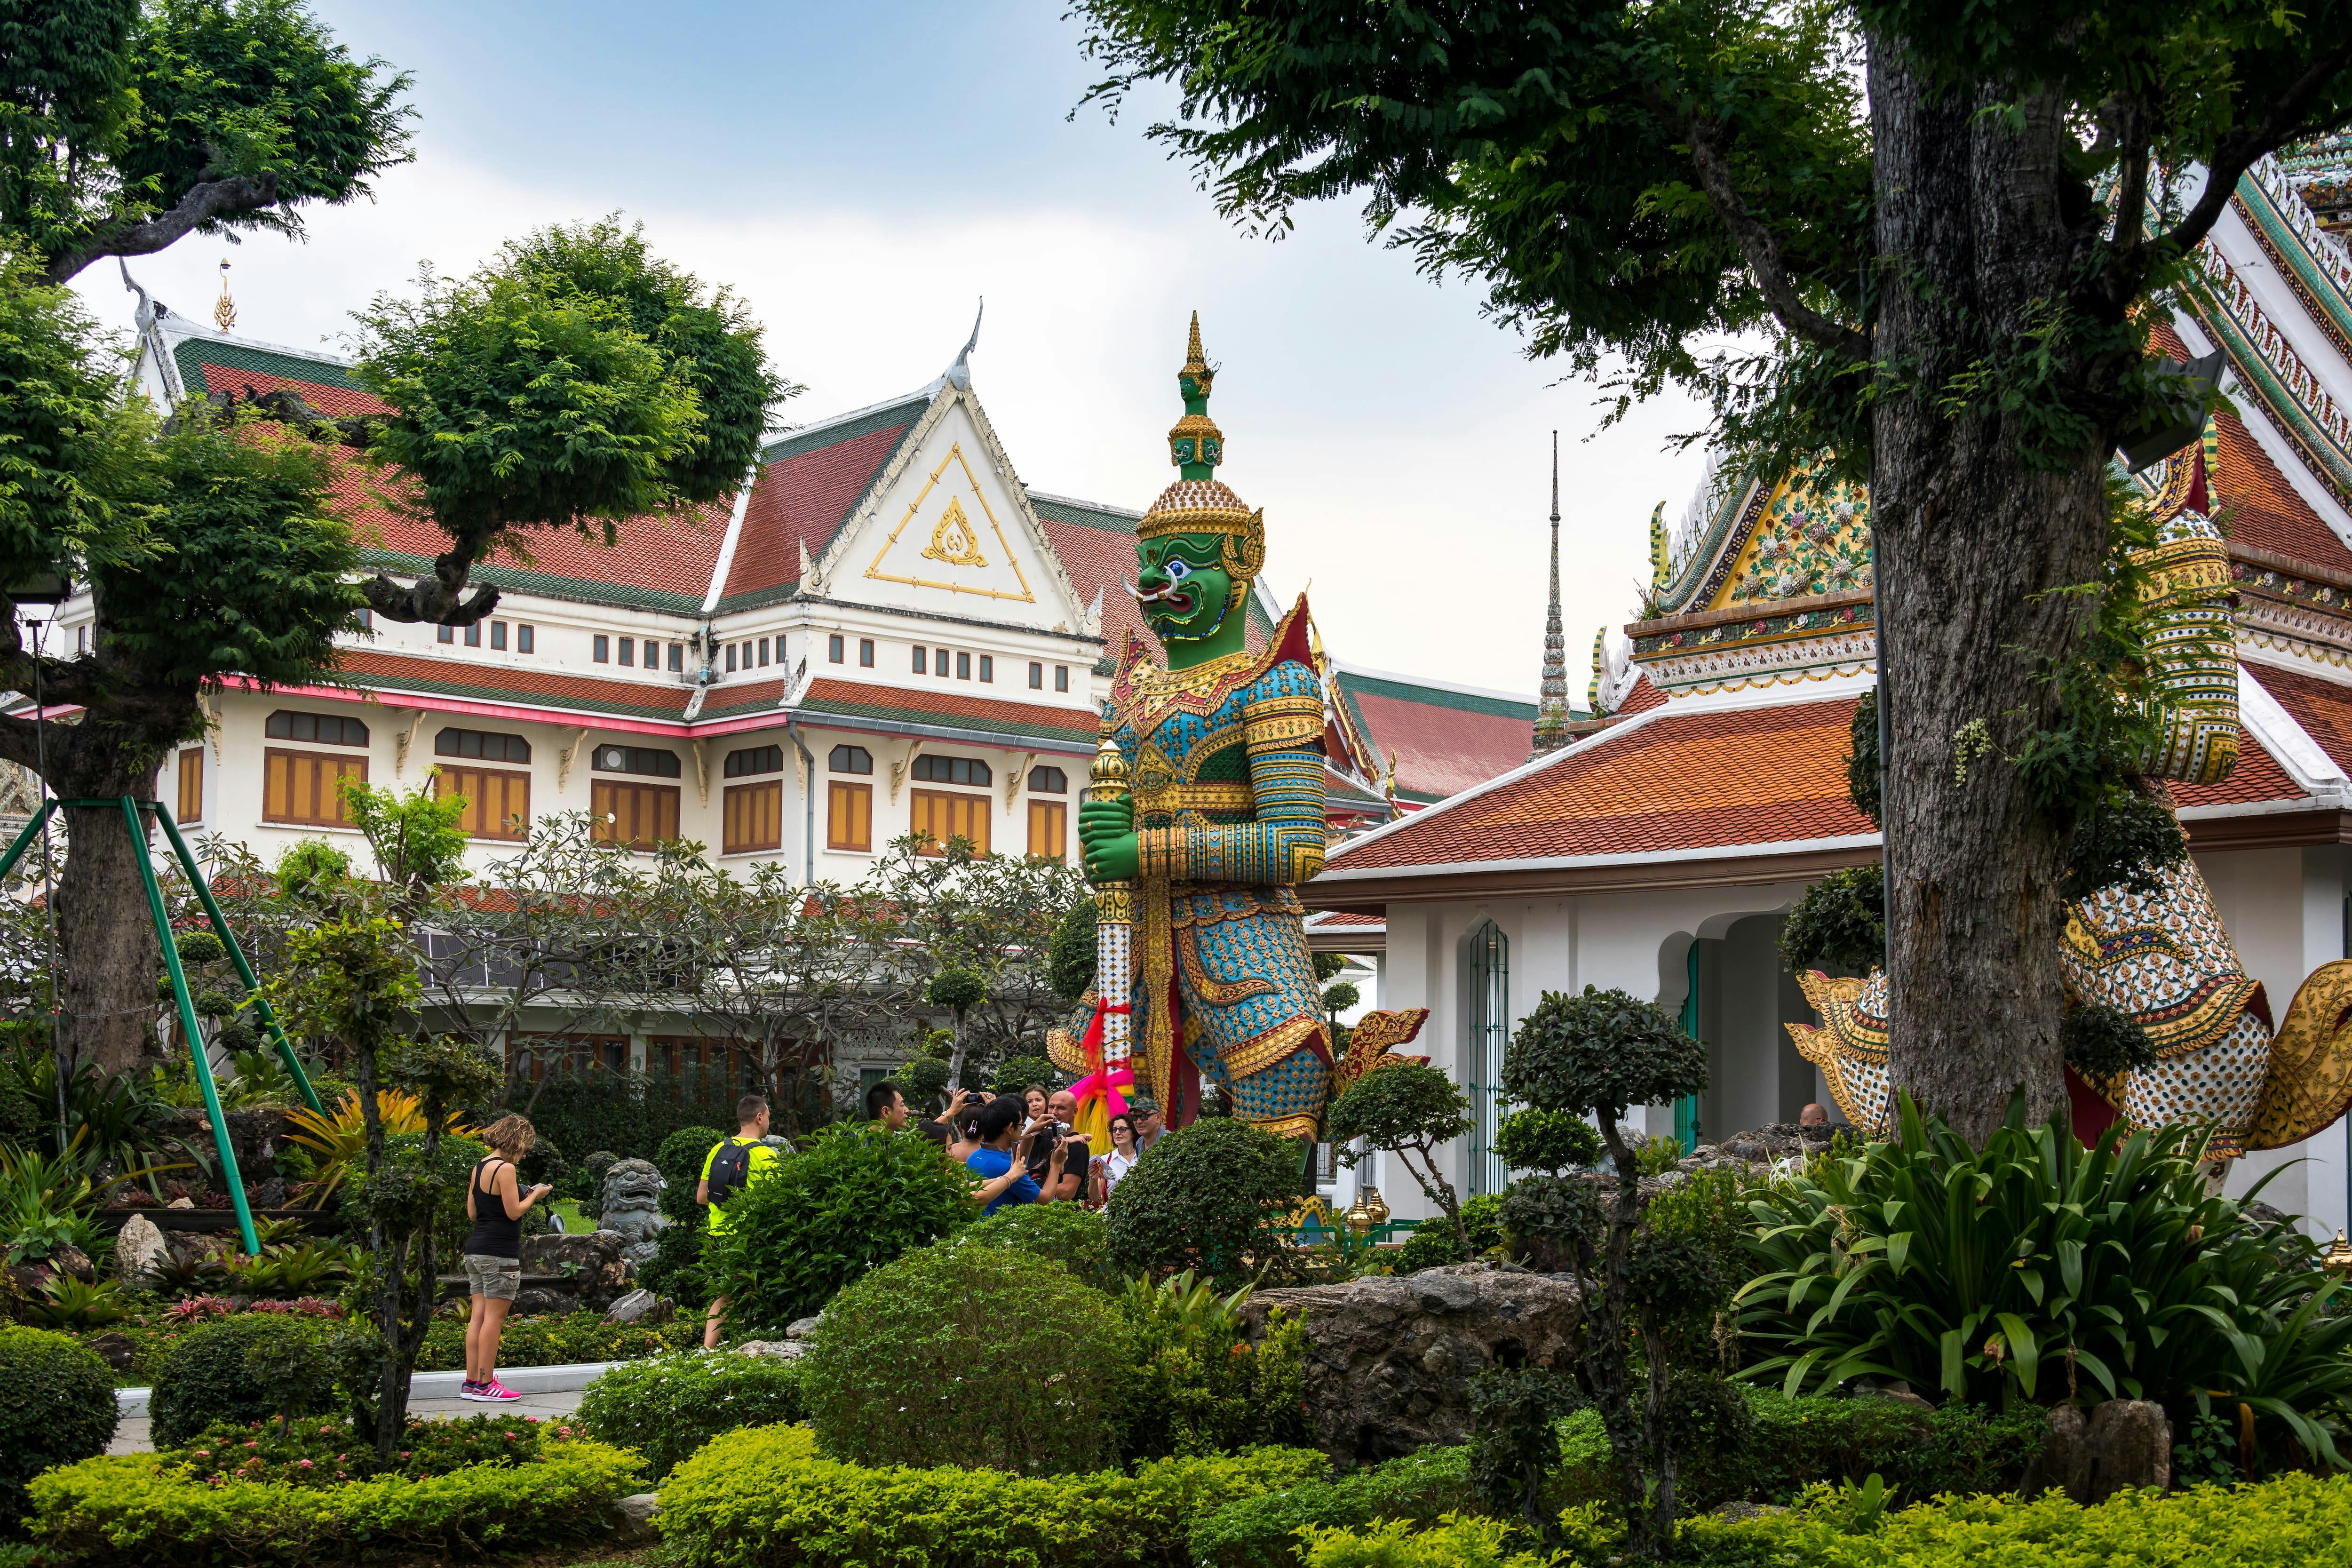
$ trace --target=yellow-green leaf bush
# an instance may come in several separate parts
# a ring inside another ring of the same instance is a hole
[[[26,1482],[45,1468],[103,1454],[117,1428],[118,1411],[110,1368],[95,1352],[62,1333],[16,1325],[0,1325],[0,1537],[9,1533],[25,1506]]]
[[[588,1387],[576,1412],[577,1421],[598,1438],[636,1450],[643,1457],[646,1479],[657,1483],[677,1463],[712,1439],[740,1428],[797,1421],[804,1415],[799,1362],[730,1352],[708,1353],[697,1350],[668,1354],[616,1367],[602,1374]]]
[[[658,1525],[670,1555],[689,1568],[1092,1568],[1098,1564],[1184,1564],[1191,1521],[1231,1501],[1324,1476],[1328,1461],[1313,1450],[1258,1448],[1237,1455],[1148,1461],[1130,1474],[1114,1470],[1043,1479],[960,1467],[874,1468],[822,1458],[807,1428],[779,1426],[739,1431],[704,1447],[674,1469],[662,1489]]]
[[[1858,1489],[1811,1488],[1790,1511],[1737,1521],[1703,1516],[1682,1522],[1675,1558],[1690,1568],[2296,1568],[2345,1562],[2352,1531],[2352,1476],[2294,1474],[2261,1484],[2127,1492],[2087,1508],[2054,1492],[2026,1501],[2013,1496],[1954,1498],[1875,1514]],[[1304,1568],[1602,1568],[1622,1553],[1622,1535],[1589,1507],[1562,1515],[1569,1548],[1556,1559],[1507,1551],[1513,1539],[1498,1521],[1454,1518],[1425,1530],[1402,1520],[1367,1527],[1311,1530],[1304,1539]]]
[[[461,1553],[603,1535],[616,1524],[616,1500],[635,1489],[636,1455],[599,1443],[578,1439],[544,1450],[538,1463],[477,1466],[424,1479],[387,1476],[331,1488],[229,1480],[211,1485],[173,1456],[152,1453],[97,1458],[48,1471],[31,1481],[31,1532],[45,1550],[79,1563],[153,1564],[225,1560],[243,1563],[299,1564],[389,1548]]]

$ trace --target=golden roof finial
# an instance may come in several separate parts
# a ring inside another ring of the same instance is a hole
[[[236,309],[228,286],[229,261],[226,258],[220,262],[221,280],[221,292],[213,310],[213,316],[220,331],[226,332],[231,330],[236,319]]]
[[[1188,358],[1183,369],[1198,377],[1207,370],[1202,341],[1197,310],[1192,313],[1188,344]]]

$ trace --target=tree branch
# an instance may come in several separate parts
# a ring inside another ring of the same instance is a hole
[[[205,224],[278,205],[278,176],[273,173],[211,178],[208,167],[169,210],[140,221],[119,217],[99,227],[80,243],[53,257],[45,271],[46,281],[62,285],[96,260],[107,256],[145,255],[161,251]]]
[[[2184,255],[2205,238],[2227,207],[2238,183],[2253,163],[2281,145],[2298,130],[2315,99],[2352,60],[2352,40],[2320,57],[2282,96],[2273,101],[2255,126],[2222,135],[2210,163],[2207,184],[2197,203],[2170,228],[2152,242],[2151,250],[2160,255]]]
[[[0,759],[16,763],[37,774],[41,745],[35,722],[28,719],[0,715]],[[57,771],[58,763],[63,760],[59,731],[68,727],[54,726],[48,738],[47,748],[52,771]]]
[[[1841,324],[1803,303],[1787,272],[1776,239],[1749,209],[1738,191],[1727,161],[1715,140],[1717,126],[1705,116],[1693,115],[1685,121],[1685,132],[1703,190],[1740,249],[1777,319],[1790,332],[1851,361],[1866,361],[1872,349],[1867,335]]]

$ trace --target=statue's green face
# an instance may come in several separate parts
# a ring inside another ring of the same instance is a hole
[[[1138,601],[1148,625],[1162,641],[1197,640],[1213,636],[1227,619],[1234,581],[1223,565],[1221,542],[1213,535],[1171,535],[1142,542],[1139,547]]]

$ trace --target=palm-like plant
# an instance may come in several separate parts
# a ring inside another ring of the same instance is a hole
[[[2243,1213],[2248,1201],[2210,1193],[2201,1165],[2211,1132],[2189,1127],[2130,1132],[2117,1126],[2086,1149],[2059,1116],[2038,1127],[2026,1124],[2020,1103],[1980,1152],[1905,1100],[1896,1138],[1845,1157],[1822,1159],[1751,1200],[1750,1250],[1767,1269],[1738,1293],[1742,1333],[1771,1352],[1743,1375],[1779,1379],[1791,1394],[1874,1374],[1981,1404],[2096,1394],[2204,1405],[2217,1398],[2282,1424],[2305,1451],[2340,1464],[2335,1439],[2352,1398],[2352,1321],[2343,1289],[2317,1267],[2316,1246],[2291,1227],[2259,1226]]]
[[[102,1073],[91,1062],[77,1065],[66,1080],[65,1112],[68,1137],[82,1140],[89,1152],[92,1168],[109,1164],[118,1171],[138,1170],[139,1177],[157,1197],[162,1195],[158,1177],[163,1171],[191,1167],[205,1155],[186,1136],[171,1103],[131,1076]],[[47,1052],[14,1054],[5,1064],[13,1081],[10,1088],[48,1114],[57,1102],[57,1063]]]
[[[47,1258],[65,1246],[78,1246],[88,1231],[89,1214],[121,1185],[152,1175],[151,1168],[135,1167],[100,1177],[103,1162],[86,1128],[76,1130],[63,1152],[50,1155],[38,1146],[0,1147],[0,1240],[5,1240],[10,1265]]]
[[[340,1189],[352,1172],[364,1168],[366,1138],[362,1100],[356,1089],[346,1092],[325,1115],[300,1109],[289,1113],[291,1141],[313,1154],[316,1174],[305,1190],[315,1206],[320,1206]],[[427,1126],[420,1094],[405,1090],[380,1089],[377,1095],[378,1112],[384,1134],[422,1133]],[[443,1130],[446,1136],[466,1137],[475,1130],[457,1124],[453,1117]]]

